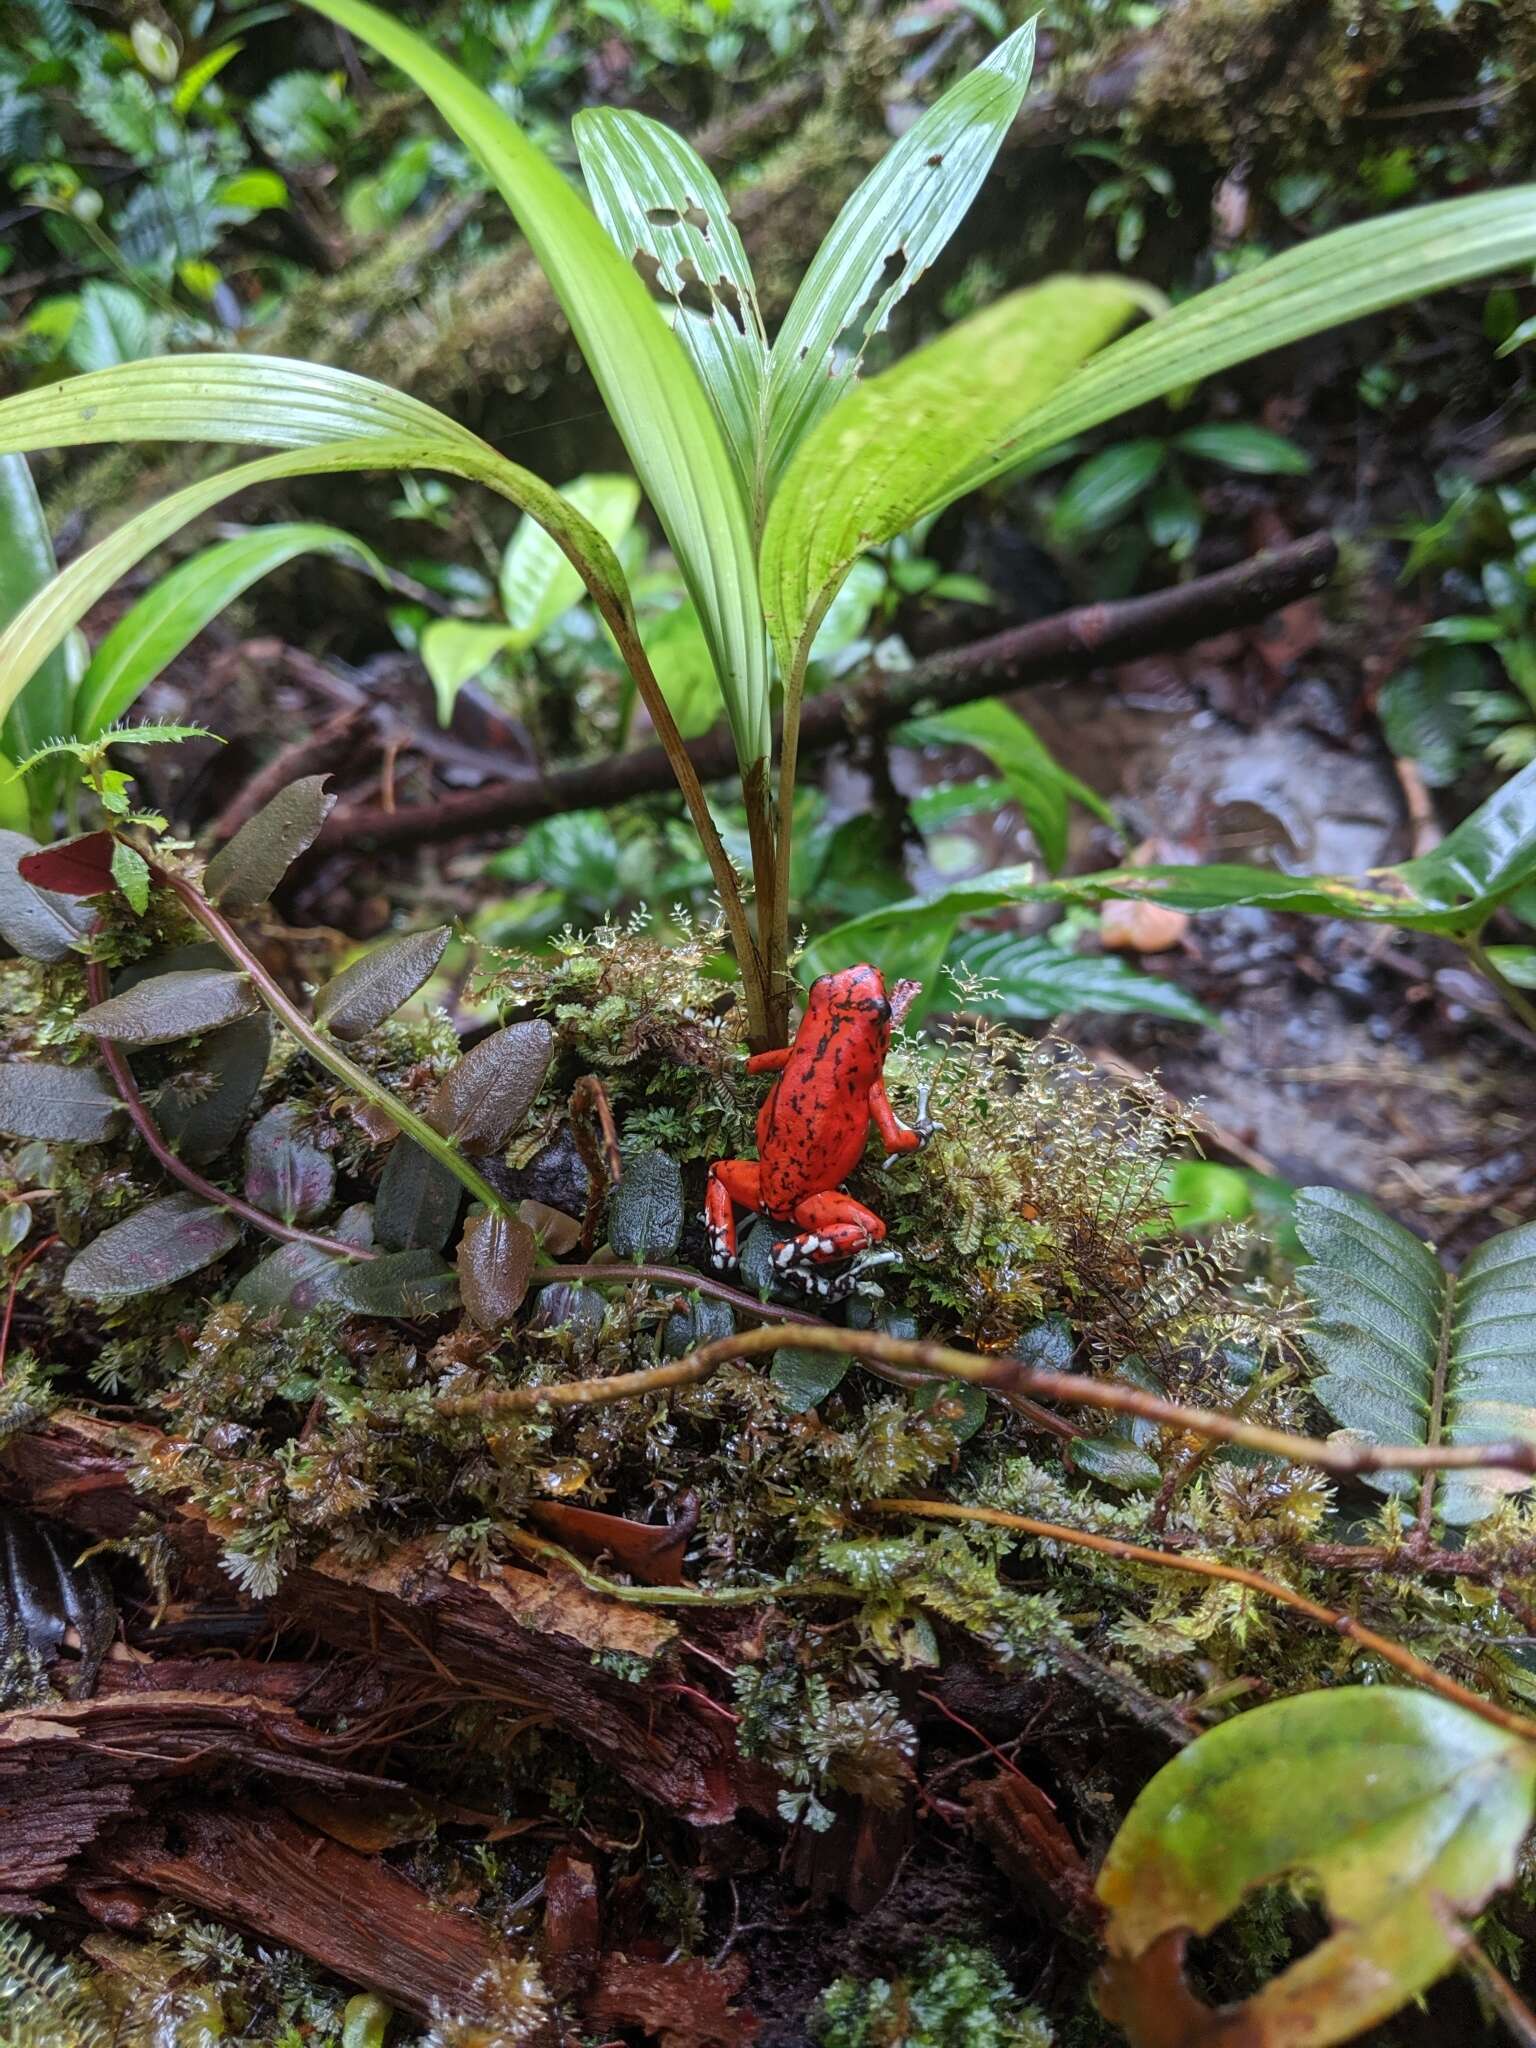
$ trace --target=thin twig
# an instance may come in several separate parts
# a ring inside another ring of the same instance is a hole
[[[128,1061],[118,1045],[110,1039],[97,1038],[98,1048],[119,1099],[148,1151],[167,1174],[204,1200],[284,1243],[304,1244],[342,1259],[367,1261],[379,1256],[374,1250],[284,1222],[208,1180],[172,1150],[156,1125],[139,1092]],[[94,960],[86,965],[87,988],[93,1005],[107,1001],[111,992],[106,968]],[[82,1028],[89,1030],[89,1018],[82,1019]]]
[[[897,1339],[880,1332],[797,1325],[792,1334],[767,1327],[712,1341],[672,1363],[607,1377],[438,1397],[438,1412],[454,1415],[486,1415],[574,1406],[592,1406],[659,1393],[707,1379],[723,1365],[789,1345],[946,1376],[1005,1393],[1137,1416],[1164,1427],[1224,1441],[1342,1476],[1389,1470],[1501,1469],[1536,1475],[1536,1441],[1457,1445],[1382,1445],[1369,1442],[1312,1438],[1245,1421],[1228,1413],[1177,1404],[1123,1383],[1029,1367],[1016,1359],[975,1356],[932,1342]]]
[[[1005,1529],[1045,1541],[1094,1550],[1126,1563],[1139,1564],[1242,1585],[1306,1615],[1386,1661],[1421,1685],[1510,1733],[1536,1740],[1536,1721],[1496,1705],[1436,1669],[1406,1647],[1376,1633],[1343,1611],[1329,1608],[1253,1570],[1194,1555],[1169,1553],[1098,1533],[1078,1530],[996,1509],[906,1498],[873,1499],[859,1504],[871,1513],[909,1515],[924,1519],[972,1522]]]

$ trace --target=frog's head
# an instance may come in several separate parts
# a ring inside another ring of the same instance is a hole
[[[880,970],[867,962],[822,976],[813,984],[809,993],[806,1016],[823,1026],[835,1023],[847,1024],[863,1020],[888,1043],[893,1013]]]

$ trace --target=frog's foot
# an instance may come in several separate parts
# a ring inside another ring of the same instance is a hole
[[[853,1288],[864,1263],[860,1256],[882,1242],[887,1231],[882,1219],[846,1194],[834,1191],[803,1197],[794,1207],[792,1220],[798,1227],[798,1234],[775,1245],[772,1256],[775,1269],[806,1291],[828,1300],[842,1300]],[[845,1261],[855,1262],[834,1274],[825,1269]]]
[[[920,1088],[917,1100],[915,1122],[909,1127],[917,1140],[917,1149],[921,1149],[943,1126],[928,1116],[928,1107],[931,1090],[930,1084],[925,1082]],[[893,1150],[883,1161],[881,1170],[887,1172],[902,1158],[911,1154]]]
[[[710,1246],[711,1262],[717,1270],[728,1271],[736,1267],[738,1250],[735,1210],[737,1206],[755,1210],[760,1207],[760,1168],[757,1162],[733,1159],[716,1161],[710,1168],[705,1200],[705,1220]]]

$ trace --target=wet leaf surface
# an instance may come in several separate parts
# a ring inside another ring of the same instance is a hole
[[[735,1333],[735,1314],[729,1304],[712,1297],[700,1295],[685,1308],[673,1312],[664,1327],[662,1349],[668,1358],[678,1358],[703,1345]]]
[[[443,1078],[427,1113],[433,1127],[472,1154],[498,1151],[522,1124],[541,1087],[552,1056],[553,1042],[549,1027],[541,1018],[513,1024],[495,1033],[471,1049]]]
[[[261,1004],[247,977],[238,971],[196,968],[152,976],[86,1011],[77,1019],[77,1031],[127,1044],[148,1046],[172,1042],[236,1022],[255,1013]]]
[[[55,1142],[97,1142],[111,1135],[121,1121],[121,1107],[108,1079],[99,1068],[84,1065],[64,1066],[38,1061],[0,1064],[0,1129],[12,1136]]]
[[[283,1102],[265,1113],[247,1134],[245,1149],[245,1191],[248,1201],[289,1223],[306,1223],[321,1214],[331,1203],[335,1187],[335,1168],[330,1156],[307,1135],[304,1116],[298,1106]]]
[[[1455,1925],[1514,1877],[1536,1790],[1536,1749],[1468,1711],[1430,1695],[1381,1686],[1306,1693],[1253,1709],[1207,1733],[1161,1770],[1137,1800],[1109,1851],[1096,1888],[1109,1914],[1106,1937],[1111,1959],[1100,1985],[1100,2004],[1140,2048],[1296,2048],[1345,2041],[1391,2015],[1448,1970],[1458,1955]],[[1302,1874],[1316,1880],[1333,1926],[1329,1938],[1241,2004],[1214,2013],[1197,1999],[1181,1975],[1186,1937],[1212,1933],[1261,1885]]]
[[[289,785],[257,812],[208,863],[203,886],[210,900],[231,911],[251,909],[267,901],[297,857],[311,845],[337,799],[325,793],[326,775],[306,777]]]
[[[186,1190],[152,1202],[99,1236],[76,1255],[64,1272],[64,1290],[83,1298],[110,1301],[158,1290],[199,1271],[232,1249],[240,1239],[240,1224],[227,1213],[204,1202]]]
[[[679,1585],[683,1583],[683,1560],[697,1520],[697,1500],[689,1495],[693,1510],[672,1524],[651,1524],[551,1500],[531,1500],[527,1510],[529,1519],[556,1542],[582,1558],[611,1560],[615,1567],[649,1585]]]
[[[681,1172],[676,1162],[660,1150],[650,1150],[626,1162],[622,1179],[610,1194],[608,1208],[608,1234],[615,1256],[640,1262],[668,1258],[677,1248],[683,1231],[684,1205]]]
[[[364,1037],[396,1011],[426,982],[440,961],[451,935],[447,925],[389,940],[353,962],[321,986],[314,999],[313,1020],[337,1039],[352,1041]]]
[[[537,1243],[532,1231],[522,1222],[486,1212],[469,1219],[457,1250],[460,1291],[465,1309],[480,1329],[497,1330],[509,1323],[525,1297],[537,1257]]]

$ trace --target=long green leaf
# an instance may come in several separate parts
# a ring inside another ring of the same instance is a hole
[[[1170,392],[1315,333],[1485,275],[1529,265],[1536,257],[1536,186],[1528,184],[1428,205],[1356,224],[1316,238],[1187,301],[1094,358],[977,465],[965,487],[972,488],[1068,438]]]
[[[498,581],[505,620],[525,647],[533,645],[582,595],[581,581],[551,536],[536,520],[524,519],[514,531],[503,554]],[[613,549],[619,548],[633,526],[639,506],[639,488],[634,479],[624,474],[590,473],[575,478],[561,487],[561,495],[600,531]]]
[[[1536,1225],[1526,1225],[1489,1240],[1453,1275],[1443,1270],[1429,1247],[1363,1197],[1320,1186],[1299,1191],[1294,1212],[1296,1233],[1313,1261],[1296,1274],[1316,1317],[1307,1341],[1325,1371],[1312,1390],[1340,1424],[1381,1441],[1472,1444],[1536,1437]],[[1527,1490],[1530,1478],[1516,1473],[1491,1470],[1446,1473],[1440,1481],[1439,1512],[1452,1525],[1466,1525],[1486,1517],[1508,1493]],[[1372,1485],[1387,1493],[1409,1492],[1417,1485],[1403,1474],[1367,1475]]]
[[[507,203],[553,286],[682,571],[710,641],[739,757],[747,767],[770,751],[768,669],[747,507],[708,399],[680,344],[634,271],[578,195],[500,107],[419,36],[364,0],[308,0],[316,10],[345,27],[400,68],[427,96],[481,162]]]
[[[769,509],[760,555],[764,606],[786,676],[794,676],[825,609],[857,556],[951,502],[994,449],[1022,426],[1094,350],[1114,336],[1144,300],[1138,288],[1107,278],[1060,278],[1003,299],[849,392],[802,440]]]
[[[48,528],[27,463],[20,455],[0,456],[0,625],[14,617],[56,573],[56,564]],[[9,709],[0,732],[0,745],[11,763],[25,759],[46,743],[69,729],[70,681],[62,647],[51,657]],[[8,781],[0,789],[0,825],[23,827],[28,821],[25,791],[21,783]]]
[[[1035,59],[1035,24],[1033,19],[1000,44],[980,66],[955,84],[886,155],[847,201],[803,279],[773,346],[769,372],[766,469],[770,494],[809,430],[857,375],[867,341],[883,327],[895,305],[943,250],[974,197],[1023,102]]]
[[[96,649],[76,691],[72,728],[76,738],[92,739],[125,715],[142,691],[221,611],[253,583],[301,554],[319,552],[356,557],[382,580],[384,571],[371,547],[337,528],[309,522],[284,522],[251,530],[217,543],[177,566],[124,615]]]
[[[626,259],[644,264],[650,288],[666,303],[673,330],[692,361],[717,416],[745,500],[758,524],[762,491],[761,452],[769,353],[751,269],[724,195],[711,171],[686,140],[659,122],[627,110],[599,108],[579,111],[572,126],[588,188],[600,220]]]
[[[1477,933],[1500,905],[1536,877],[1536,763],[1532,763],[1498,790],[1427,855],[1392,867],[1371,870],[1362,878],[1336,875],[1296,875],[1240,865],[1153,866],[1103,871],[1043,885],[1036,894],[1096,903],[1112,897],[1139,897],[1194,911],[1243,904],[1464,936]]]
[[[293,476],[369,469],[437,469],[485,484],[533,515],[555,536],[607,616],[632,620],[627,587],[613,550],[590,522],[539,479],[433,409],[352,374],[268,357],[176,358],[115,368],[0,403],[0,452],[105,440],[219,439],[286,443],[291,449],[189,487],[132,519],[64,571],[0,637],[0,712],[9,704],[41,661],[114,581],[184,525],[242,486]]]
[[[1047,935],[1010,931],[961,935],[950,946],[945,965],[981,986],[979,992],[940,988],[931,1007],[941,1010],[961,1010],[1018,1019],[1049,1019],[1063,1013],[1148,1014],[1211,1026],[1219,1021],[1175,980],[1140,969],[1115,954],[1078,954],[1064,950]]]
[[[1013,798],[1023,812],[1049,871],[1059,871],[1066,859],[1070,801],[1081,803],[1107,824],[1115,826],[1114,814],[1098,795],[1058,763],[1022,717],[1001,701],[993,698],[914,720],[899,728],[896,737],[907,744],[934,743],[972,747],[986,755],[1003,776]]]

